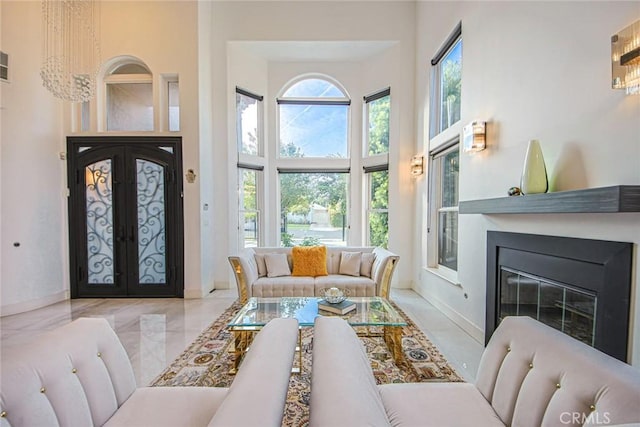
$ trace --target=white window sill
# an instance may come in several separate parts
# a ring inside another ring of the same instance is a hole
[[[455,271],[445,267],[440,266],[438,267],[422,267],[425,271],[430,273],[447,281],[455,286],[461,287],[461,284],[458,279],[458,273]]]

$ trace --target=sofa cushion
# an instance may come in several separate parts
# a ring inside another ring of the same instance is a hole
[[[327,275],[326,246],[311,246],[307,247],[299,246],[292,247],[293,265],[293,276],[309,276],[314,277]]]
[[[315,295],[323,295],[322,289],[336,287],[348,290],[350,296],[354,297],[369,296],[375,296],[376,286],[374,281],[370,278],[359,276],[358,277],[335,274],[315,278]]]
[[[371,278],[372,274],[372,269],[375,258],[375,253],[368,253],[364,252],[366,253],[362,253],[360,271],[360,276],[365,276]]]
[[[107,422],[104,427],[111,427],[120,426],[124,427],[141,426],[207,426],[228,393],[228,388],[202,387],[143,387],[136,390],[131,396]]]
[[[362,252],[349,252],[343,251],[341,255],[341,259],[339,269],[339,274],[345,275],[356,276],[360,276],[360,271],[362,256]]]
[[[306,277],[282,276],[273,278],[265,277],[257,279],[252,285],[251,294],[255,297],[292,297],[313,296],[315,290],[313,277]]]
[[[257,267],[258,277],[265,277],[267,274],[267,270],[265,261],[264,256],[266,254],[255,254],[254,256],[256,263]]]
[[[394,427],[412,427],[416,426],[427,427],[434,427],[453,426],[457,427],[500,426],[504,425],[494,411],[491,406],[473,384],[465,383],[406,383],[402,384],[388,384],[379,386],[381,396],[390,424]]]
[[[290,276],[291,274],[286,254],[278,253],[270,254],[264,254],[264,258],[267,271],[267,276],[271,277]]]

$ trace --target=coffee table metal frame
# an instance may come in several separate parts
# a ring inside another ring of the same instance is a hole
[[[271,320],[277,318],[295,318],[299,321],[298,354],[298,367],[294,367],[293,372],[300,372],[302,368],[302,358],[301,327],[313,327],[316,316],[339,316],[328,312],[319,311],[317,303],[321,298],[311,297],[256,298],[252,296],[226,326],[234,335],[233,345],[234,365],[229,373],[236,372],[255,335]],[[401,363],[403,359],[402,342],[402,327],[407,325],[402,317],[384,297],[352,297],[348,299],[356,304],[356,309],[342,316],[352,327],[356,327],[359,336],[382,336],[396,363]],[[382,332],[372,332],[371,327],[382,327]]]

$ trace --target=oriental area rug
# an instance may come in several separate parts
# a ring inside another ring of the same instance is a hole
[[[162,373],[152,381],[151,386],[229,387],[235,377],[228,373],[233,364],[232,344],[233,336],[226,326],[233,315],[243,306],[237,300],[225,312],[200,334],[196,340]],[[360,337],[369,356],[373,372],[378,384],[416,382],[441,382],[445,381],[462,382],[463,380],[454,370],[434,345],[425,336],[397,305],[390,302],[403,317],[408,325],[403,328],[402,344],[406,360],[397,367],[382,337]],[[291,375],[284,416],[282,425],[289,427],[308,427],[313,338],[313,328],[302,328],[302,373]]]

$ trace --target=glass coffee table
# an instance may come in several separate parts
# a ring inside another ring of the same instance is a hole
[[[353,297],[347,298],[356,304],[356,309],[342,316],[318,310],[318,301],[322,298],[312,297],[257,298],[252,297],[228,323],[228,328],[234,335],[234,366],[231,373],[236,372],[256,333],[271,320],[277,318],[297,318],[300,328],[313,327],[315,318],[319,316],[337,316],[341,317],[354,327],[382,327],[382,332],[372,332],[367,328],[365,332],[358,335],[372,336],[379,335],[383,336],[387,346],[397,364],[403,360],[402,341],[402,327],[406,325],[406,321],[384,297]],[[301,332],[299,338],[299,348],[301,348]],[[301,351],[299,364],[301,368]]]

